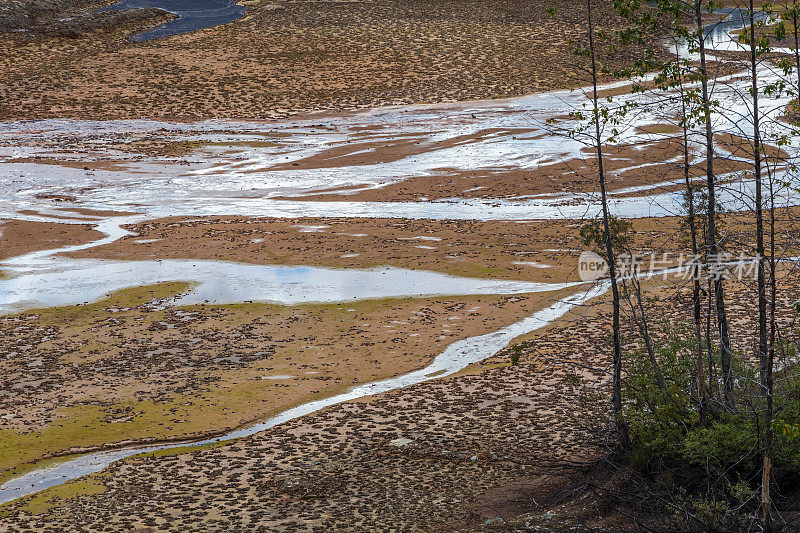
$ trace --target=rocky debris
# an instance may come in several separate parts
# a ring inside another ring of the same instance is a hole
[[[51,200],[59,202],[74,202],[78,198],[72,195],[53,193],[40,193],[35,195],[35,198],[42,200]]]
[[[139,8],[123,11],[97,11],[105,4],[94,0],[6,0],[0,4],[0,33],[20,33],[34,37],[59,37],[76,38],[95,31],[111,29],[126,25],[152,20],[160,22],[174,18],[175,16],[159,9],[151,8]]]
[[[342,475],[316,472],[310,472],[302,475],[292,476],[285,479],[272,480],[256,485],[256,494],[263,494],[275,493],[289,498],[301,500],[324,498],[342,489],[347,482]]]

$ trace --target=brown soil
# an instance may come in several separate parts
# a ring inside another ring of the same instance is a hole
[[[579,232],[585,221],[536,221],[502,222],[337,218],[267,219],[239,217],[209,217],[204,219],[169,218],[146,222],[127,227],[137,235],[125,237],[111,244],[70,253],[74,257],[118,259],[186,258],[228,260],[264,264],[303,265],[356,268],[384,266],[431,270],[455,275],[549,282],[576,280],[577,257],[583,248]],[[674,242],[679,219],[636,219],[637,240],[642,250],[654,249],[666,242]]]
[[[176,120],[207,118],[266,118],[319,109],[345,109],[403,103],[453,101],[516,95],[586,84],[586,79],[568,42],[584,37],[583,4],[575,0],[560,5],[554,17],[547,16],[548,1],[509,2],[497,0],[444,1],[438,0],[342,2],[290,2],[281,0],[254,5],[244,18],[224,26],[145,43],[127,41],[130,30],[71,38],[52,38],[40,41],[13,33],[0,35],[0,65],[4,73],[4,98],[0,106],[0,118],[146,118]],[[599,3],[596,15],[597,28],[612,29],[620,25],[609,4]],[[606,59],[611,66],[630,61],[630,51]]]
[[[0,317],[0,373],[5,383],[0,398],[0,470],[57,453],[118,442],[195,436],[230,429],[312,399],[328,396],[352,385],[397,375],[422,367],[455,340],[496,331],[529,315],[565,293],[525,295],[371,300],[347,303],[288,306],[263,304],[211,305],[163,309],[158,306],[181,288],[177,283],[127,290],[96,304],[34,311],[20,315]]]
[[[24,501],[6,509],[8,522],[31,529],[46,524],[63,527],[93,526],[101,521],[112,529],[152,528],[177,531],[201,522],[206,529],[249,529],[268,524],[271,529],[293,531],[381,530],[451,531],[454,524],[483,521],[488,511],[479,504],[488,502],[484,494],[508,483],[535,479],[539,469],[508,461],[508,457],[547,456],[554,458],[572,456],[585,436],[575,428],[571,415],[580,385],[567,379],[557,367],[543,363],[501,368],[451,380],[439,380],[363,401],[340,405],[220,448],[170,456],[143,458],[114,465],[97,479],[107,487],[103,494],[51,499],[43,514],[30,515]],[[402,446],[391,445],[391,440],[403,438],[411,442]]]
[[[92,224],[66,224],[51,222],[33,222],[14,220],[1,220],[0,225],[0,260],[22,255],[29,252],[60,247],[70,245],[86,243],[101,238],[103,234],[92,229]]]

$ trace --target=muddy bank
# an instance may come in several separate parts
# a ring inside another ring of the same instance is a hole
[[[163,309],[163,304],[187,287],[176,283],[123,291],[96,304],[42,310],[0,318],[2,368],[6,393],[0,394],[0,431],[2,438],[0,470],[65,450],[131,440],[189,437],[232,428],[358,384],[401,374],[422,367],[454,341],[496,331],[549,304],[563,292],[534,295],[401,298],[287,306],[265,304],[205,305]]]
[[[64,246],[91,242],[103,237],[102,233],[94,230],[92,223],[80,224],[66,224],[54,222],[40,222],[13,220],[0,220],[0,260],[18,256],[34,251],[58,248]]]
[[[0,4],[0,33],[11,33],[21,38],[32,38],[39,39],[56,37],[79,38],[101,30],[116,30],[126,27],[161,24],[177,17],[165,11],[149,7],[140,7],[123,11],[97,11],[98,8],[111,4],[114,0],[70,0],[66,1],[52,0],[12,0]]]
[[[577,280],[577,259],[583,247],[579,233],[585,221],[458,221],[344,218],[305,218],[283,219],[236,217],[175,217],[144,222],[125,227],[134,233],[109,244],[69,253],[69,257],[108,259],[157,259],[179,258],[228,260],[259,264],[306,265],[352,268],[368,268],[383,266],[428,270],[461,276],[532,281],[553,283]],[[643,250],[655,248],[673,239],[679,227],[678,218],[636,219],[637,239]]]
[[[57,497],[42,495],[30,509],[24,500],[4,510],[13,514],[6,518],[22,528],[35,528],[44,523],[77,526],[99,520],[114,528],[156,527],[161,530],[179,530],[189,525],[182,520],[201,520],[207,528],[248,529],[267,522],[274,528],[299,531],[345,529],[433,529],[469,523],[489,510],[474,510],[484,499],[482,493],[521,477],[534,475],[536,471],[504,460],[508,455],[549,454],[553,457],[578,457],[582,434],[574,429],[568,414],[574,405],[576,385],[553,366],[527,365],[513,369],[495,369],[479,375],[433,382],[360,402],[343,404],[222,447],[179,455],[140,458],[119,464],[77,486],[64,486]],[[103,494],[86,495],[85,483],[100,483]],[[210,501],[221,513],[200,508]],[[380,513],[370,512],[376,502],[382,502]],[[501,420],[516,420],[515,424],[497,423]],[[29,515],[29,510],[45,514]],[[183,512],[171,513],[180,506]]]
[[[572,339],[593,343],[592,355],[603,348],[603,327],[578,335],[586,323],[569,324],[547,340],[567,339],[560,356],[587,368],[579,375],[557,363],[528,355],[522,366],[491,368],[504,361],[500,355],[475,374],[433,381],[360,401],[339,405],[211,450],[198,450],[187,454],[137,458],[112,466],[106,472],[5,507],[14,522],[31,529],[43,520],[56,520],[66,524],[86,524],[81,516],[91,516],[112,502],[126,511],[105,515],[116,528],[154,527],[180,530],[185,524],[174,519],[171,509],[195,510],[200,501],[213,501],[225,514],[198,514],[208,527],[236,528],[268,522],[274,527],[288,530],[379,529],[393,528],[435,530],[474,526],[497,516],[497,509],[514,509],[515,514],[545,504],[551,500],[535,496],[543,481],[540,470],[510,459],[522,457],[591,458],[591,449],[574,415],[577,406],[587,414],[597,407],[581,398],[582,386],[602,377],[591,370],[602,364],[573,349]],[[533,498],[518,498],[516,506],[498,501],[498,494],[521,492]],[[376,501],[383,502],[380,513],[371,513]],[[199,497],[195,500],[184,496],[184,489]],[[30,511],[46,513],[42,516],[30,515]],[[183,486],[175,483],[183,475]]]
[[[562,157],[559,163],[544,163],[533,169],[510,166],[470,169],[444,167],[432,170],[428,175],[418,176],[411,175],[402,180],[379,186],[361,187],[354,185],[303,194],[300,198],[307,201],[416,202],[460,198],[494,198],[523,200],[527,198],[596,192],[596,159],[589,148],[579,152],[582,158]],[[617,198],[627,194],[642,196],[683,188],[683,155],[680,143],[673,138],[659,141],[644,140],[635,144],[625,144],[608,147],[606,164],[608,188]],[[400,156],[391,142],[373,143],[363,142],[335,148],[285,165],[277,165],[267,170],[291,168],[299,171],[309,169],[325,169],[339,166],[372,164],[376,161],[384,162]],[[715,159],[715,167],[721,175],[750,168],[743,162],[720,157]],[[449,138],[447,143],[431,143],[415,149],[417,154],[432,154],[457,141]],[[457,140],[460,144],[476,143],[486,138],[488,131],[482,131]],[[701,179],[703,160],[697,160],[690,168],[691,179]],[[526,137],[517,137],[512,130],[504,133],[512,142]],[[743,144],[734,146],[730,143],[724,148],[741,152]],[[411,152],[401,156],[407,158],[416,154]],[[411,143],[418,145],[423,144],[412,138]],[[355,155],[342,154],[345,149]]]

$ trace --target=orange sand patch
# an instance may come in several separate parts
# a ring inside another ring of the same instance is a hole
[[[22,255],[34,251],[90,242],[103,236],[100,232],[93,230],[91,224],[65,224],[53,222],[32,222],[13,220],[2,220],[0,224],[0,259],[5,259]]]

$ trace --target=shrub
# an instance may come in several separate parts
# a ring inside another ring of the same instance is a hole
[[[624,416],[630,436],[630,445],[624,452],[627,464],[638,470],[670,503],[665,508],[665,513],[681,509],[704,528],[747,529],[744,525],[758,510],[764,435],[764,403],[757,386],[758,372],[754,364],[738,359],[734,370],[739,379],[736,391],[736,409],[712,408],[706,421],[701,421],[695,372],[694,339],[690,333],[668,332],[665,340],[655,346],[655,353],[667,386],[666,394],[659,388],[646,353],[640,348],[629,354],[624,390]],[[773,449],[773,479],[778,485],[795,479],[800,472],[800,379],[790,376],[797,368],[786,367],[776,376],[774,394]]]

